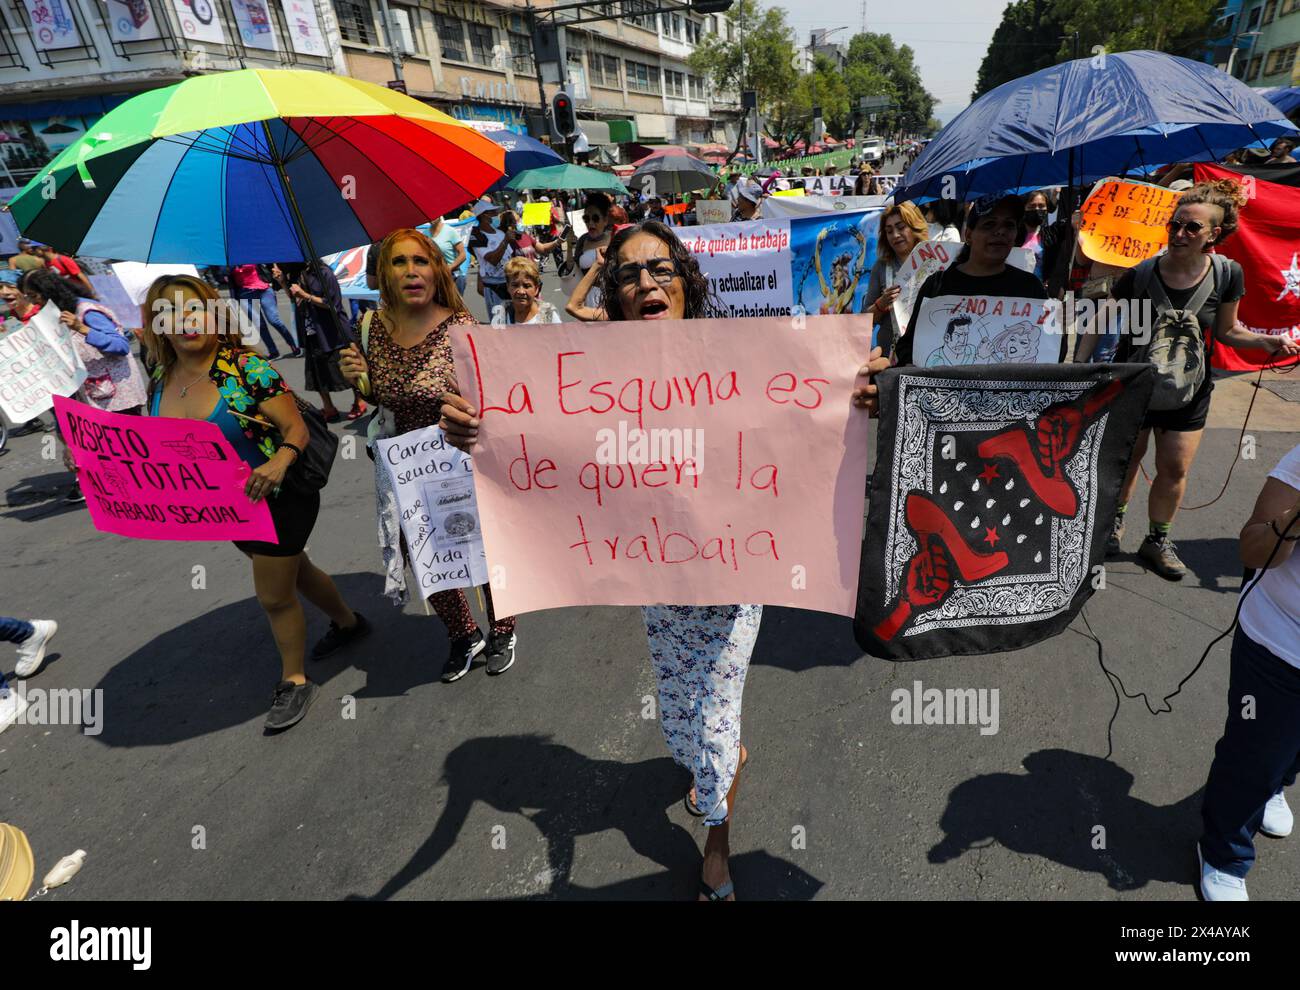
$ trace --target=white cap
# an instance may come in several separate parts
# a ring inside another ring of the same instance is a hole
[[[473,205],[472,212],[474,217],[478,217],[484,213],[493,212],[499,212],[502,208],[487,198],[482,198]]]
[[[762,187],[754,178],[746,176],[737,180],[732,192],[733,201],[738,198],[743,198],[754,204],[759,203],[763,196]]]

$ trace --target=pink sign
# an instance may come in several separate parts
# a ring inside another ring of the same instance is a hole
[[[777,604],[852,616],[855,611],[867,463],[868,417],[850,404],[857,371],[867,355],[872,325],[862,316],[545,325],[525,328],[456,327],[452,339],[461,389],[481,413],[480,441],[472,456],[495,612],[501,615],[586,604]]]
[[[102,411],[57,395],[53,403],[62,436],[78,466],[81,485],[95,529],[134,538],[173,540],[251,540],[278,543],[267,503],[250,501],[243,489],[250,470],[213,423],[184,419],[140,417]]]

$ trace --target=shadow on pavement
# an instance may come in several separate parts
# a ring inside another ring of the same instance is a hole
[[[1137,890],[1153,881],[1191,883],[1195,878],[1195,843],[1200,833],[1201,790],[1169,806],[1156,806],[1130,795],[1133,774],[1102,758],[1058,749],[1033,752],[1023,762],[1026,774],[988,774],[969,779],[953,789],[940,823],[947,836],[927,853],[930,863],[942,864],[958,858],[968,850],[997,843],[1014,852],[1041,857],[1080,871],[1102,874],[1113,891]],[[1105,849],[1094,849],[1096,825],[1104,827]]]
[[[265,716],[280,672],[280,662],[267,618],[252,594],[251,569],[247,575],[248,598],[220,607],[167,630],[113,666],[96,686],[112,699],[114,716],[94,739],[114,747],[163,745],[196,738]],[[367,639],[322,661],[307,660],[307,675],[322,686],[343,668],[354,667],[368,672],[368,684],[358,697],[402,696],[415,686],[437,681],[447,654],[445,628],[437,617],[399,613],[383,595],[381,577],[370,572],[333,575],[346,601],[369,617],[375,630]],[[303,604],[307,614],[307,648],[328,629],[328,620],[310,604]]]
[[[1190,571],[1188,577],[1194,578],[1199,586],[1208,590],[1235,595],[1240,591],[1243,570],[1239,555],[1239,541],[1236,536],[1211,538],[1176,540],[1178,553]],[[1188,583],[1186,577],[1182,583]]]
[[[764,606],[759,634],[751,660],[752,664],[777,667],[797,673],[817,667],[851,665],[864,655],[854,639],[851,618],[824,613],[776,606]]]
[[[70,471],[59,471],[23,479],[5,490],[5,507],[11,511],[0,513],[0,517],[28,521],[41,519],[63,511],[72,512],[85,511],[85,504],[71,505],[63,502],[62,498],[73,488],[74,476]]]
[[[670,820],[667,812],[683,800],[690,778],[667,757],[632,763],[593,759],[538,735],[475,738],[459,745],[447,757],[442,780],[448,784],[446,802],[428,839],[372,899],[389,900],[436,866],[452,850],[475,804],[481,802],[502,813],[525,816],[546,838],[550,885],[546,891],[519,893],[521,899],[694,899],[705,829],[688,830]],[[577,838],[612,830],[621,831],[634,851],[668,871],[592,888],[571,884]],[[749,899],[804,899],[812,897],[823,884],[797,867],[760,851],[735,857],[731,863],[739,894]],[[521,885],[537,879],[520,877]],[[498,896],[485,890],[480,896]]]

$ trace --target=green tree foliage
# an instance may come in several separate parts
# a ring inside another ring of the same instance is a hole
[[[760,108],[766,115],[777,101],[787,99],[795,86],[795,32],[786,22],[786,12],[779,7],[761,8],[757,0],[742,0],[732,9],[731,16],[738,21],[743,20],[744,32],[737,40],[725,41],[715,35],[706,35],[690,58],[690,65],[695,72],[709,78],[718,92],[735,93],[751,88],[757,90]]]
[[[849,42],[845,79],[849,88],[850,107],[856,107],[861,96],[889,96],[898,108],[877,117],[876,130],[883,132],[899,130],[918,133],[924,127],[933,113],[936,100],[924,87],[914,61],[914,51],[907,45],[896,46],[890,34],[866,33],[855,35]]]
[[[1215,0],[1019,0],[1007,6],[980,68],[972,100],[1003,83],[1074,57],[1076,32],[1080,57],[1089,57],[1102,50],[1109,52],[1147,49],[1198,58],[1210,36],[1218,4]]]

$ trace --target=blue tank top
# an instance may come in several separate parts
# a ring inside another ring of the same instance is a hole
[[[231,411],[224,397],[219,395],[218,402],[206,421],[218,425],[225,439],[231,444],[237,455],[252,467],[258,467],[268,460],[253,441],[246,436],[241,427],[241,422]],[[157,388],[154,393],[150,411],[151,416],[159,416],[162,388]]]

